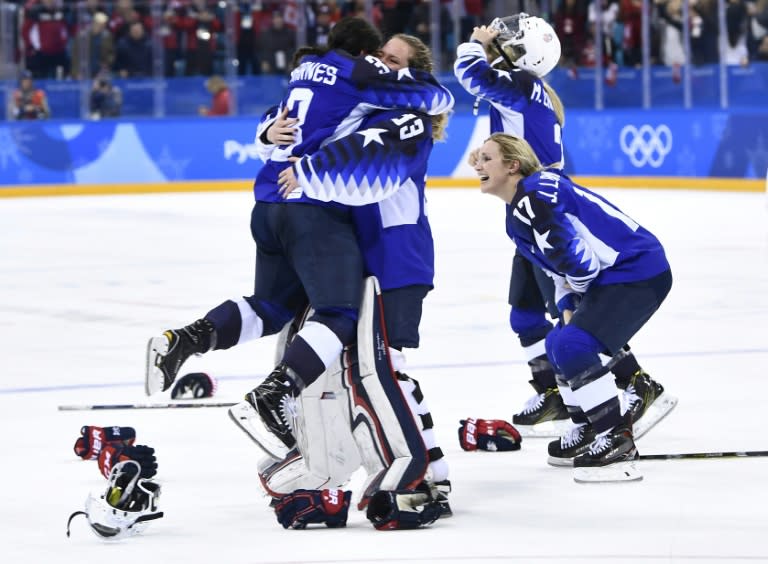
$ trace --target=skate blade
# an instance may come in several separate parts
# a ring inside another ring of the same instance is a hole
[[[573,458],[563,458],[548,456],[547,462],[550,466],[557,467],[568,467],[573,468]]]
[[[607,483],[622,482],[639,481],[643,479],[642,474],[637,470],[635,461],[629,461],[616,463],[601,467],[582,467],[574,468],[573,478],[576,483]]]
[[[633,423],[633,435],[635,440],[639,439],[649,431],[672,411],[678,403],[678,398],[664,391],[651,405],[639,420]]]
[[[520,433],[522,437],[535,438],[558,438],[564,434],[571,424],[568,418],[563,420],[555,420],[547,421],[533,425],[524,425],[512,424]]]
[[[230,418],[262,451],[276,459],[281,460],[288,454],[289,450],[281,440],[276,436],[264,425],[262,420],[257,411],[247,402],[243,401],[229,408],[228,412]]]
[[[168,340],[164,337],[154,337],[149,340],[147,345],[145,378],[145,395],[151,396],[164,390],[165,377],[162,371],[157,368],[157,363],[159,358],[167,354],[168,350]]]

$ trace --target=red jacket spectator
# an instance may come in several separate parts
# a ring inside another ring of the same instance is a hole
[[[230,92],[227,84],[220,76],[213,76],[205,82],[206,88],[213,96],[210,108],[204,107],[200,107],[199,111],[200,115],[209,116],[227,116],[230,112]]]
[[[27,58],[27,66],[35,76],[44,77],[55,77],[60,66],[62,73],[69,73],[69,58],[67,52],[67,46],[70,35],[64,12],[61,8],[57,7],[54,0],[42,0],[38,3],[33,0],[24,9],[24,19],[21,30]]]

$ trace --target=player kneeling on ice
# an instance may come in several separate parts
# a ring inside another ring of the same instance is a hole
[[[286,396],[280,400],[280,413],[292,441],[281,449],[273,448],[277,442],[252,402],[246,401],[230,409],[230,416],[268,456],[260,463],[260,479],[273,504],[279,522],[286,528],[303,528],[310,523],[323,523],[334,528],[345,525],[352,493],[339,490],[362,465],[368,477],[362,487],[358,509],[366,509],[369,519],[378,530],[416,528],[452,515],[447,496],[451,486],[442,474],[445,463],[435,450],[426,446],[431,430],[431,419],[423,399],[412,381],[401,381],[393,371],[382,314],[380,289],[372,276],[366,282],[355,344],[347,347],[319,379],[295,396]]]
[[[558,373],[560,389],[576,429],[591,428],[589,449],[573,459],[575,481],[608,481],[641,479],[633,463],[638,456],[633,437],[631,415],[622,411],[615,381],[600,359],[601,354],[616,355],[656,311],[671,289],[672,275],[663,247],[656,237],[604,198],[573,182],[557,170],[544,170],[527,141],[505,134],[493,134],[469,161],[480,178],[481,191],[498,197],[507,203],[506,232],[523,255],[554,278],[561,321],[546,337],[546,353]]]

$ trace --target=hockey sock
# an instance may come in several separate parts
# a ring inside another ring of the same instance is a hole
[[[620,357],[611,370],[615,378],[616,384],[620,389],[626,389],[634,375],[642,370],[633,353],[629,351],[629,347],[625,345],[625,348],[617,353],[613,358]]]
[[[613,376],[602,363],[598,363],[572,378],[569,382],[574,397],[597,433],[603,432],[620,424],[622,420],[618,391]]]
[[[286,350],[282,361],[293,370],[301,379],[305,386],[310,386],[341,353],[343,346],[337,335],[326,325],[313,321],[308,321],[297,334]]]
[[[567,382],[563,379],[562,375],[557,375],[557,386],[564,404],[569,414],[571,421],[576,424],[585,424],[590,422],[586,415],[578,404],[578,400],[576,398]]]
[[[521,346],[525,349],[542,341],[553,327],[551,323],[546,319],[546,314],[544,310],[526,310],[513,307],[510,311],[510,325],[513,331],[519,338]],[[532,356],[528,356],[529,360],[535,356],[543,353],[543,349],[540,352],[532,351]]]
[[[227,349],[233,346],[259,338],[263,335],[264,325],[261,319],[246,300],[241,298],[237,300],[228,300],[208,312],[205,317],[215,326],[216,339],[214,349],[219,350]]]

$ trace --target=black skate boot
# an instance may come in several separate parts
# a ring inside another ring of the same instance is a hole
[[[550,442],[548,446],[548,463],[553,466],[563,466],[572,467],[575,457],[588,451],[591,444],[595,438],[595,432],[592,426],[587,423],[580,423],[578,424],[573,424],[567,432],[557,440]]]
[[[204,353],[214,348],[216,340],[215,329],[211,322],[206,319],[199,319],[193,323],[180,329],[165,331],[162,336],[150,339],[147,348],[145,387],[146,394],[151,395],[159,391],[165,391],[173,384],[183,363],[192,355]]]
[[[574,468],[574,479],[578,482],[629,481],[642,479],[642,475],[637,472],[634,463],[640,457],[634,442],[631,425],[623,424],[597,435],[587,451],[575,457],[573,462]]]
[[[289,418],[293,417],[293,407],[295,395],[299,392],[296,383],[298,377],[285,364],[280,364],[273,371],[261,384],[245,395],[245,401],[255,409],[267,430],[275,435],[289,450],[297,444],[288,422]]]
[[[642,368],[633,375],[623,392],[622,403],[630,415],[633,424],[634,438],[638,439],[646,433],[673,409],[677,403],[677,398],[665,392],[664,387],[649,376]]]
[[[531,380],[530,383],[537,393],[528,400],[522,411],[513,415],[512,422],[522,436],[556,436],[566,429],[569,416],[568,412],[557,387],[545,388],[535,380]],[[558,421],[562,425],[556,425]]]

